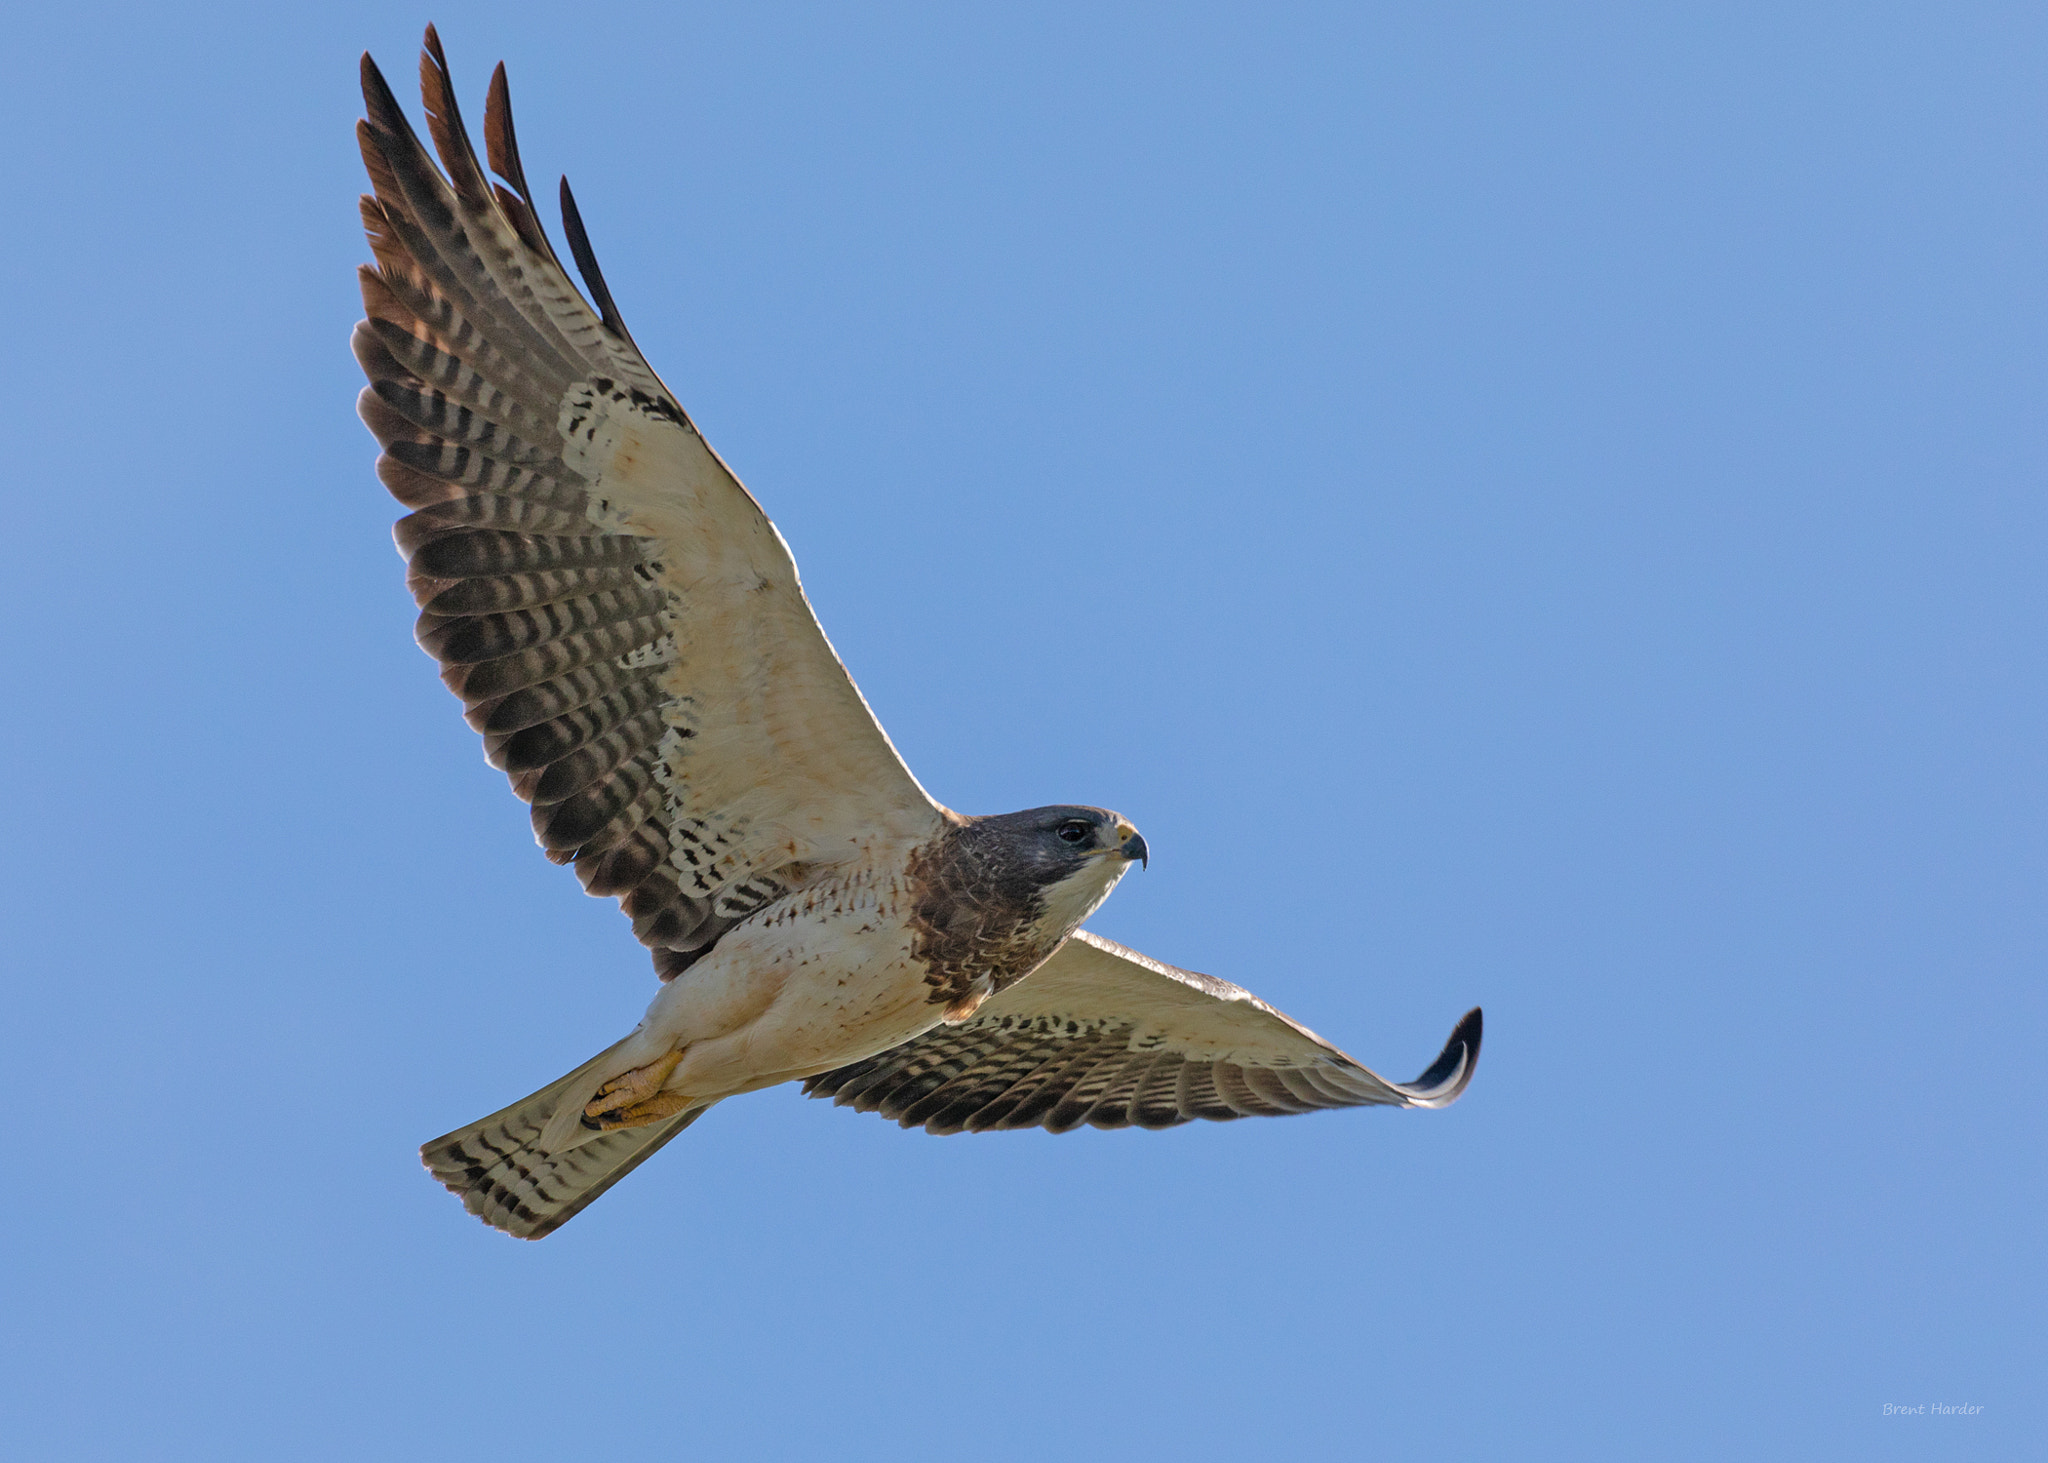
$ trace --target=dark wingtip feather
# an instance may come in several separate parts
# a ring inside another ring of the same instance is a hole
[[[531,194],[526,182],[518,149],[510,101],[508,75],[504,64],[501,60],[494,69],[486,99],[485,132],[487,161],[491,171],[511,185],[525,199],[530,200]]]
[[[487,96],[484,127],[488,168],[503,182],[492,186],[503,212],[529,246],[553,262],[559,270],[561,266],[532,203],[532,195],[523,170],[510,103],[508,74],[502,60],[494,69]]]
[[[488,207],[491,194],[461,117],[451,71],[435,28],[431,24],[426,28],[420,63],[420,81],[422,100],[432,136],[445,172],[466,202],[473,207]]]
[[[382,73],[366,52],[360,70],[367,120],[357,128],[366,166],[388,206],[404,195],[397,176],[401,167],[417,167],[419,180],[439,183],[441,178]],[[391,187],[399,191],[388,197],[381,191],[387,180]]]
[[[565,175],[561,180],[560,197],[565,232],[578,268],[593,299],[598,305],[603,325],[615,335],[630,344],[631,337],[608,289],[591,247],[568,180]]]
[[[1444,1106],[1457,1099],[1469,1084],[1475,1072],[1483,1035],[1483,1015],[1481,1007],[1473,1007],[1455,1026],[1438,1057],[1421,1075],[1405,1086],[1420,1099],[1422,1105]]]
[[[411,136],[411,130],[388,82],[370,54],[366,51],[361,59],[360,80],[368,119],[372,126],[395,136]]]
[[[422,100],[428,107],[430,120],[437,105],[441,108],[447,125],[460,136],[463,132],[457,108],[451,69],[435,26],[429,22],[424,31],[420,64]]]

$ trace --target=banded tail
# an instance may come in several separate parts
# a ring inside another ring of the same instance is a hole
[[[575,1145],[550,1154],[538,1143],[561,1102],[583,1103],[595,1085],[591,1075],[619,1050],[615,1046],[513,1105],[423,1146],[420,1156],[431,1173],[485,1223],[521,1239],[539,1240],[563,1225],[700,1116],[709,1103],[655,1123],[588,1136],[585,1129]]]

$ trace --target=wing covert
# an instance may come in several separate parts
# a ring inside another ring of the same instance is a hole
[[[1459,1022],[1436,1061],[1411,1084],[1389,1082],[1242,988],[1212,977],[1166,965],[1083,930],[1035,972],[985,1002],[972,1018],[956,1026],[941,1026],[899,1047],[806,1080],[804,1092],[939,1134],[1034,1127],[1062,1133],[1078,1126],[1167,1128],[1199,1118],[1219,1121],[1363,1105],[1442,1107],[1456,1100],[1473,1076],[1481,1041],[1482,1015],[1476,1007]]]
[[[373,188],[361,211],[376,265],[359,272],[366,311],[352,344],[369,381],[358,410],[383,447],[378,476],[411,513],[394,530],[421,613],[416,638],[438,661],[491,759],[532,807],[536,837],[553,861],[572,864],[590,894],[618,897],[664,978],[679,973],[736,920],[879,841],[922,842],[945,817],[906,769],[819,628],[782,538],[639,354],[598,271],[564,179],[565,224],[597,310],[572,285],[541,228],[519,159],[502,65],[494,75],[486,110],[487,178],[463,126],[439,40],[429,27],[420,70],[425,109],[441,167],[427,155],[375,64],[364,56],[361,149]]]

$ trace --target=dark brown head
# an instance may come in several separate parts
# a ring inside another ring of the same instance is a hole
[[[1127,820],[1106,809],[1075,805],[1059,805],[973,819],[955,835],[957,856],[1001,902],[1029,912],[1028,922],[1039,934],[1061,940],[1100,904],[1132,862],[1146,863],[1150,854],[1143,838]]]
[[[1001,815],[961,819],[912,859],[910,870],[918,888],[913,920],[919,934],[913,955],[926,966],[933,999],[964,1015],[982,998],[1024,976],[1055,951],[1110,891],[1132,861],[1146,861],[1146,842],[1126,820],[1104,809],[1063,805]]]

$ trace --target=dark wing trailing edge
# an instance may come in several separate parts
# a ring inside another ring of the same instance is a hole
[[[1036,972],[984,1003],[973,1018],[956,1026],[943,1026],[889,1051],[808,1079],[804,1092],[941,1134],[1035,1127],[1061,1133],[1079,1126],[1167,1128],[1196,1119],[1225,1120],[1364,1105],[1443,1107],[1455,1101],[1472,1079],[1482,1038],[1482,1014],[1476,1007],[1460,1021],[1437,1059],[1412,1084],[1387,1081],[1236,985],[1155,961],[1083,930]]]
[[[429,27],[420,71],[425,110],[441,168],[427,155],[374,62],[364,56],[361,150],[375,192],[362,198],[362,218],[377,265],[360,271],[366,315],[352,342],[369,382],[358,408],[383,448],[379,478],[412,511],[394,530],[421,613],[416,632],[517,794],[532,805],[535,835],[553,861],[573,864],[588,893],[618,897],[664,977],[679,973],[735,921],[851,853],[857,839],[928,837],[940,814],[902,765],[817,625],[780,537],[636,350],[602,277],[564,182],[570,244],[599,310],[593,311],[568,279],[535,213],[517,147],[503,67],[492,78],[484,129],[492,183],[465,133],[439,39]]]

